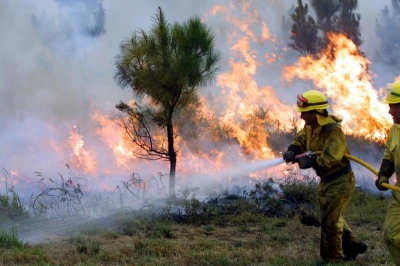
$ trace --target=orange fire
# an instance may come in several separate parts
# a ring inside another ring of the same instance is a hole
[[[255,43],[264,43],[268,41],[274,45],[277,43],[277,37],[271,34],[266,22],[261,20],[257,9],[244,1],[239,1],[240,16],[235,17],[237,9],[233,6],[227,7],[216,6],[209,14],[216,15],[219,13],[224,14],[226,21],[235,28],[231,31],[230,37],[232,44],[230,48],[231,54],[229,61],[229,65],[231,70],[221,74],[218,78],[217,85],[222,88],[221,96],[208,106],[224,106],[219,118],[220,124],[228,124],[231,126],[232,134],[237,140],[243,149],[244,154],[252,154],[254,160],[269,158],[273,158],[274,154],[271,150],[267,142],[267,131],[264,124],[276,121],[280,122],[279,126],[283,128],[292,128],[291,122],[294,114],[292,107],[278,100],[278,97],[271,86],[265,86],[259,87],[255,79],[260,66],[264,65],[264,61],[259,61],[259,58],[266,58],[268,64],[273,63],[277,57],[276,54],[258,56],[257,50],[251,46]],[[267,113],[263,116],[257,117],[256,112],[267,109]],[[248,124],[253,119],[254,123]]]
[[[80,169],[82,171],[86,173],[94,173],[96,169],[97,165],[96,161],[94,160],[94,156],[92,151],[87,151],[84,146],[83,136],[79,134],[76,125],[69,131],[70,135],[68,143],[71,147],[73,152],[70,156],[70,160],[76,169]]]
[[[214,120],[211,128],[201,134],[198,140],[185,139],[179,127],[174,128],[176,135],[176,146],[179,150],[177,168],[179,176],[184,177],[195,174],[207,174],[224,170],[244,162],[275,158],[275,153],[267,142],[268,132],[266,127],[287,132],[298,126],[293,119],[298,117],[293,104],[288,104],[278,96],[283,89],[274,87],[269,80],[278,79],[268,72],[263,73],[263,67],[276,63],[280,56],[275,52],[267,53],[264,48],[278,45],[277,37],[269,30],[267,22],[263,21],[256,8],[246,1],[238,1],[229,6],[216,6],[205,16],[222,18],[226,24],[229,51],[226,63],[228,69],[217,77],[218,96],[210,99],[204,95],[200,95],[203,105],[200,111]],[[284,81],[290,82],[296,78],[313,82],[314,87],[323,91],[330,99],[333,114],[343,117],[342,127],[347,134],[359,135],[378,141],[383,141],[392,122],[387,105],[380,104],[378,91],[373,88],[372,80],[373,74],[368,71],[369,60],[359,53],[356,46],[345,35],[329,34],[330,45],[317,59],[310,56],[301,57],[294,65],[284,67],[282,74]],[[118,174],[123,180],[144,167],[153,173],[161,172],[167,175],[169,168],[163,161],[162,168],[152,162],[135,158],[132,152],[136,148],[126,137],[126,132],[107,115],[95,109],[91,118],[96,127],[92,135],[79,134],[77,127],[70,128],[67,145],[59,145],[53,140],[49,144],[56,152],[60,152],[60,147],[66,148],[70,151],[68,163],[81,172],[94,175],[109,174]],[[160,134],[155,137],[166,142],[166,136]],[[267,81],[263,84],[256,78],[261,76]],[[100,151],[97,146],[100,143],[106,147]],[[114,189],[103,184],[103,189]],[[221,33],[223,28],[215,30]],[[296,95],[289,96],[295,100]],[[251,177],[258,178],[254,173]],[[260,53],[260,45],[263,49]]]
[[[342,126],[345,132],[352,135],[361,136],[379,141],[384,141],[386,133],[392,122],[391,116],[388,113],[388,106],[379,102],[378,91],[373,88],[371,80],[372,73],[369,73],[368,67],[371,62],[360,53],[354,43],[344,35],[340,34],[329,33],[328,36],[330,43],[317,59],[310,56],[301,57],[296,64],[292,66],[288,66],[283,69],[283,78],[287,81],[291,81],[296,77],[305,80],[312,80],[316,88],[320,89],[331,99],[330,103],[333,113],[343,118]]]
[[[125,170],[131,167],[130,163],[134,157],[132,152],[132,148],[129,144],[124,137],[124,133],[121,127],[111,120],[109,116],[103,113],[97,112],[92,114],[92,120],[96,121],[99,125],[96,129],[96,133],[100,138],[111,150],[113,154],[116,161],[117,166]]]

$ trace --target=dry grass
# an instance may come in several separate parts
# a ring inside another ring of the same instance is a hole
[[[3,250],[2,255],[4,265],[35,265],[35,261],[39,265],[311,265],[315,261],[319,260],[318,252],[319,240],[319,228],[302,226],[297,220],[278,227],[272,224],[264,229],[260,226],[250,227],[245,232],[237,227],[218,228],[211,233],[197,226],[183,225],[177,225],[173,226],[174,236],[170,239],[146,239],[121,235],[114,239],[104,235],[89,236],[90,241],[99,241],[101,249],[98,254],[89,254],[79,252],[74,244],[62,239],[49,243],[32,246],[24,252],[17,252],[13,250]],[[377,265],[388,261],[386,250],[381,240],[380,232],[371,227],[357,228],[352,227],[360,234],[368,237],[367,243],[371,246],[366,254],[359,256],[356,262],[351,262],[346,265]],[[42,252],[42,256],[33,254],[35,249]]]
[[[229,223],[222,225],[211,223],[203,225],[168,223],[161,222],[159,227],[167,228],[168,233],[164,236],[155,234],[156,228],[141,226],[154,231],[124,235],[111,230],[105,230],[83,234],[79,233],[65,236],[55,236],[49,239],[47,243],[31,245],[22,250],[14,249],[0,249],[0,265],[136,265],[140,266],[151,265],[205,265],[227,266],[254,265],[312,265],[319,260],[319,247],[320,227],[304,226],[297,216],[290,218],[272,218],[266,217],[254,219],[247,214],[248,218],[242,217],[241,222]],[[369,246],[368,252],[357,257],[356,261],[346,263],[346,265],[390,265],[390,258],[381,236],[381,229],[384,219],[387,199],[383,199],[363,193],[357,193],[345,215],[346,219],[351,227]]]

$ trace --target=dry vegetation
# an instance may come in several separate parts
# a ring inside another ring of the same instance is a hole
[[[254,190],[244,196],[230,195],[204,202],[200,202],[194,198],[184,200],[180,202],[181,211],[171,215],[166,212],[155,214],[154,210],[130,211],[116,212],[108,217],[77,222],[38,220],[30,225],[32,233],[43,234],[40,228],[53,226],[59,229],[58,233],[44,236],[41,244],[25,243],[23,239],[6,232],[0,238],[0,265],[205,265],[312,265],[319,260],[319,242],[320,228],[316,226],[308,226],[304,224],[304,213],[317,218],[315,206],[313,189],[316,184],[311,180],[305,183],[288,179],[282,186],[285,197],[275,198],[269,182],[257,184]],[[390,265],[391,260],[382,240],[381,232],[386,210],[387,198],[378,194],[374,195],[361,191],[357,191],[345,215],[350,226],[369,246],[368,251],[345,265]],[[22,229],[23,220],[14,224]]]
[[[0,265],[135,265],[140,266],[151,265],[246,266],[250,265],[295,266],[309,266],[320,260],[319,251],[320,231],[316,198],[317,177],[298,176],[290,171],[280,184],[281,192],[277,193],[273,188],[273,181],[269,180],[256,184],[252,190],[221,194],[201,201],[189,190],[173,204],[161,200],[162,204],[147,202],[140,208],[127,208],[126,204],[106,215],[96,216],[94,209],[103,209],[98,203],[105,199],[100,198],[86,198],[79,186],[74,179],[66,178],[56,187],[53,182],[40,194],[33,198],[29,212],[24,209],[16,193],[10,189],[0,196]],[[382,238],[382,226],[384,222],[388,197],[357,190],[344,216],[351,228],[368,244],[369,248],[365,254],[359,255],[355,261],[347,262],[346,265],[393,265]],[[350,148],[363,156],[372,156],[380,159],[382,145],[355,138],[350,141],[355,144]],[[125,183],[136,200],[144,196],[142,180],[133,175],[131,180]],[[269,133],[270,143],[276,143],[274,150],[282,150],[291,137],[291,133],[285,134],[287,141],[282,141],[282,132]],[[29,244],[22,236],[29,236]],[[377,152],[371,155],[371,146]]]

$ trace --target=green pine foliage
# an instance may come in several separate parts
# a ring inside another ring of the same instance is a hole
[[[329,44],[329,40],[326,35],[328,32],[339,33],[343,34],[353,41],[358,48],[362,43],[360,29],[360,23],[361,15],[355,13],[359,2],[356,0],[345,1],[333,0],[313,0],[309,1],[316,17],[312,16],[307,3],[303,4],[303,0],[298,0],[298,5],[295,9],[295,11],[291,16],[293,21],[289,46],[303,55],[319,56],[317,54]]]
[[[201,87],[212,84],[216,76],[220,54],[215,48],[214,32],[203,23],[199,17],[193,17],[182,23],[169,23],[160,7],[159,7],[152,26],[148,32],[141,29],[134,32],[131,37],[123,41],[120,46],[120,54],[117,58],[117,69],[114,77],[117,84],[123,88],[131,90],[138,100],[145,100],[131,107],[122,102],[116,105],[117,109],[126,113],[128,117],[121,117],[120,124],[129,134],[132,142],[140,148],[141,152],[134,152],[138,158],[154,160],[166,160],[170,162],[170,170],[169,191],[171,198],[175,198],[175,175],[177,159],[174,128],[176,124],[175,120],[176,114],[189,106],[198,102],[197,90]],[[166,136],[167,144],[162,141],[156,142],[154,127],[158,128]]]

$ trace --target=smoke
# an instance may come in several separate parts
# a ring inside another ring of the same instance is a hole
[[[281,22],[289,19],[290,10],[296,0],[274,1],[241,1],[237,0],[205,1],[166,1],[156,0],[148,2],[124,0],[118,2],[93,0],[89,1],[78,0],[70,1],[53,0],[31,1],[15,1],[3,0],[0,12],[0,48],[0,86],[2,101],[0,108],[0,129],[1,167],[10,172],[10,179],[18,192],[27,195],[31,194],[30,185],[38,180],[35,171],[53,177],[60,173],[68,173],[66,163],[73,167],[71,156],[74,151],[68,143],[73,132],[76,138],[85,141],[81,155],[86,147],[91,149],[83,163],[95,158],[99,169],[92,178],[95,182],[105,180],[110,189],[134,172],[141,173],[144,177],[157,176],[158,171],[167,172],[168,165],[163,162],[152,164],[146,162],[132,163],[127,167],[117,163],[113,152],[106,142],[111,140],[105,138],[104,125],[92,118],[95,111],[108,114],[120,100],[128,102],[133,96],[120,88],[114,83],[115,61],[121,41],[130,36],[135,29],[148,30],[159,5],[170,22],[182,22],[195,15],[201,17],[216,33],[217,48],[222,52],[221,76],[216,85],[201,90],[215,113],[223,115],[226,108],[234,103],[226,96],[226,92],[237,86],[239,95],[243,96],[242,88],[254,86],[259,93],[254,98],[254,106],[269,105],[278,109],[281,103],[293,107],[296,94],[313,85],[303,81],[287,84],[281,81],[281,68],[297,60],[298,54],[286,49],[288,32]],[[390,0],[380,1],[359,1],[359,12],[362,16],[361,25],[363,44],[361,48],[370,58],[377,47],[373,23],[378,17],[381,8],[390,4]],[[248,83],[240,81],[232,87],[221,83],[225,74],[235,74],[235,63],[243,63],[247,72],[236,72],[253,81]],[[386,74],[379,65],[372,65],[371,69],[380,73],[374,81],[377,87],[392,81],[395,71]],[[240,160],[240,147],[233,146],[219,148],[229,154],[226,159],[234,165],[236,160]],[[296,114],[289,108],[286,112],[288,121]],[[264,95],[266,91],[273,93],[276,102]],[[239,44],[246,49],[246,53],[238,49]],[[249,111],[250,106],[240,106],[245,111]]]

